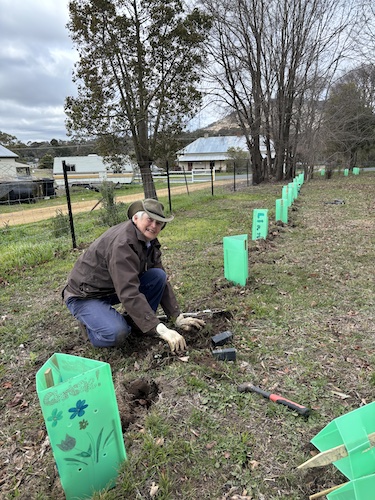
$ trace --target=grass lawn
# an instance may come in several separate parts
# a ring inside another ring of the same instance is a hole
[[[81,339],[76,322],[60,300],[61,287],[80,252],[105,229],[97,211],[76,216],[77,250],[71,250],[69,235],[42,241],[47,221],[0,231],[0,405],[1,411],[0,498],[13,499],[63,500],[64,496],[48,440],[35,388],[35,373],[55,351],[111,363],[128,459],[120,470],[116,488],[93,495],[96,500],[130,499],[299,500],[348,480],[332,465],[305,471],[295,469],[316,451],[309,441],[333,419],[375,400],[375,325],[374,314],[375,174],[370,172],[348,177],[335,173],[330,181],[319,176],[303,185],[300,195],[289,210],[288,225],[274,223],[275,200],[281,197],[282,183],[256,186],[220,187],[212,197],[210,188],[173,199],[174,220],[160,234],[165,264],[183,311],[211,309],[226,310],[226,314],[208,320],[203,332],[186,334],[188,350],[183,357],[172,356],[165,343],[149,336],[132,336],[123,349],[97,349]],[[223,277],[223,236],[249,234],[249,276],[246,286],[234,285]],[[239,393],[238,386],[246,381],[311,408],[309,419],[253,393]],[[227,329],[234,334],[230,346],[237,350],[236,362],[217,361],[211,354],[211,337]],[[266,240],[251,241],[252,211],[258,208],[269,208],[269,233]],[[133,389],[141,381],[150,391],[139,395]],[[338,198],[346,203],[331,203]]]

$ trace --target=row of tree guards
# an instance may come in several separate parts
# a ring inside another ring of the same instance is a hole
[[[227,280],[240,285],[245,286],[248,278],[248,234],[242,234],[223,238],[224,254],[224,275]],[[275,214],[275,218],[276,222],[281,222],[288,225],[288,211],[291,206],[299,194],[301,187],[304,182],[304,173],[301,173],[294,178],[292,182],[282,187],[282,198],[276,199]],[[256,209],[253,211],[252,232],[252,240],[262,239],[266,239],[268,232],[268,209]],[[351,170],[354,175],[359,175],[361,168],[355,167]],[[344,169],[344,176],[349,176],[349,169]],[[325,175],[325,170],[321,169],[321,175]]]
[[[224,276],[227,280],[245,287],[249,275],[248,270],[248,234],[240,234],[242,235],[228,236],[223,238],[224,262]],[[288,221],[288,210],[297,198],[304,181],[304,173],[301,173],[294,178],[292,182],[282,187],[282,197],[276,200],[276,205],[275,216],[276,222],[280,221],[287,225]],[[269,222],[268,215],[268,209],[253,209],[252,230],[252,240],[267,239]]]
[[[355,175],[359,175],[360,171],[360,168],[358,167],[353,167],[352,172]],[[350,169],[348,168],[347,168],[343,170],[344,177],[345,176],[349,176]],[[326,175],[326,171],[325,169],[321,169],[320,172],[321,176],[325,176]]]

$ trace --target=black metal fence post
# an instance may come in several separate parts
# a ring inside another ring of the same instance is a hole
[[[166,163],[167,181],[168,195],[169,205],[169,209],[171,213],[172,211],[172,205],[171,194],[170,181],[169,164],[168,160],[167,159]]]
[[[74,226],[71,205],[70,194],[68,182],[66,163],[63,159],[62,163],[64,179],[67,202],[69,218],[73,249],[77,248],[75,236]]]

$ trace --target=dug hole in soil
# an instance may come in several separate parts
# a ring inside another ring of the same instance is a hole
[[[132,424],[143,418],[157,398],[161,390],[159,381],[149,378],[134,378],[134,373],[127,374],[122,368],[114,375],[114,385],[123,432]],[[220,311],[206,322],[206,327],[200,331],[183,332],[187,345],[192,349],[204,351],[196,362],[218,369],[221,362],[214,359],[211,352],[213,335],[228,330],[232,314],[228,311]],[[149,369],[154,369],[164,364],[179,361],[184,359],[170,353],[167,345],[164,351],[160,351],[160,345],[156,344],[154,336],[140,335],[130,335],[127,345],[122,350],[122,357],[131,355],[139,359],[149,358]]]

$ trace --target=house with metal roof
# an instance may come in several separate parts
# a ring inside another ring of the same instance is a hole
[[[177,152],[177,156],[178,166],[182,169],[186,170],[199,169],[208,169],[213,168],[217,171],[226,171],[228,163],[232,161],[227,151],[231,148],[238,149],[247,153],[250,160],[250,154],[247,147],[245,136],[219,136],[217,137],[203,137],[199,138],[182,149]],[[261,152],[262,156],[266,157],[267,153],[264,139],[261,139]]]

